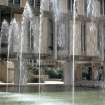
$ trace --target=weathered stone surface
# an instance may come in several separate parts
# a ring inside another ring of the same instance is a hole
[[[87,23],[86,26],[86,54],[89,56],[97,56],[98,54],[97,46],[97,42],[98,38],[97,40],[98,33],[97,24],[96,24],[93,22],[89,23]]]
[[[8,0],[0,0],[0,5],[6,5],[7,7],[8,3]]]
[[[0,63],[0,81],[6,82],[9,81],[7,82],[12,82],[13,84],[14,80],[14,66],[13,62],[8,62],[8,63],[5,61],[1,62]],[[8,75],[8,76],[7,77],[7,75]]]
[[[80,21],[76,21],[73,29],[73,23],[74,25],[73,21],[70,21],[70,55],[73,55],[73,49],[74,51],[74,55],[81,55],[81,22]],[[74,36],[74,37],[73,38],[73,36]]]

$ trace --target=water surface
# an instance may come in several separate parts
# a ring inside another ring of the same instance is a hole
[[[0,105],[72,105],[72,92],[42,92],[39,98],[39,94],[37,93],[24,93],[18,94],[20,93],[7,93],[7,94],[3,92],[1,92],[0,95]],[[86,91],[81,90],[80,91],[76,91],[75,94],[74,99],[75,105],[105,105],[105,91],[103,90],[84,90]]]

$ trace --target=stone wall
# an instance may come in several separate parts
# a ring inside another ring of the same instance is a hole
[[[0,62],[0,81],[6,82],[7,79],[6,76],[7,78],[6,74],[7,76],[6,69],[7,71],[7,66],[6,62]]]
[[[97,38],[98,32],[97,25],[95,23],[91,22],[92,23],[87,23],[86,26],[86,52],[88,56],[97,56],[98,55],[97,42]]]
[[[67,4],[67,0],[59,0],[58,6],[61,13],[67,13],[68,11]]]
[[[8,3],[8,0],[0,0],[0,5],[6,5],[7,7]]]
[[[100,4],[98,0],[95,0],[93,4],[94,6],[93,12],[93,16],[98,17],[100,16]]]
[[[70,21],[70,35],[69,33],[70,37],[70,55],[74,54],[73,53],[73,47],[74,45],[74,49],[75,55],[81,55],[81,22],[80,21],[76,21],[74,28],[73,30],[73,23],[74,22]],[[75,36],[74,39],[75,38],[73,43],[73,35]]]
[[[6,61],[2,61],[1,63],[0,61],[0,81],[5,82],[7,82],[7,62]],[[8,68],[8,82],[14,82],[14,68],[13,63],[9,63]]]
[[[42,29],[40,30],[41,32],[41,53],[46,54],[48,51],[48,17],[43,17],[42,20],[42,24],[41,22],[42,26]]]
[[[14,16],[16,19],[16,21],[20,23],[22,19],[22,15],[20,14],[15,13]]]
[[[20,7],[24,7],[26,3],[27,0],[20,0]]]
[[[77,0],[77,4],[76,2],[77,7],[76,11],[78,15],[84,15],[85,10],[84,9],[84,0]]]

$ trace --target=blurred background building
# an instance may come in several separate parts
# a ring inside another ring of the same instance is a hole
[[[77,0],[76,3],[76,10],[75,8],[76,13],[75,20],[76,18],[75,25],[75,29],[73,29],[74,22],[73,19],[73,6],[74,0],[57,0],[57,10],[59,10],[59,15],[56,17],[54,17],[52,6],[49,1],[50,0],[44,0],[45,3],[43,9],[44,13],[42,21],[42,42],[41,47],[42,47],[41,51],[42,59],[41,57],[42,65],[44,65],[45,66],[43,72],[45,80],[48,80],[48,74],[45,73],[48,68],[52,70],[51,68],[55,69],[56,71],[58,67],[59,68],[63,71],[63,75],[60,79],[64,81],[65,85],[71,85],[73,80],[73,71],[72,73],[73,67],[73,34],[75,37],[74,36],[74,41],[75,47],[74,45],[75,67],[75,79],[76,81],[87,80],[94,80],[95,70],[95,69],[99,69],[100,67],[104,65],[104,52],[105,46],[104,48],[105,43],[104,41],[105,22],[104,24],[105,19],[104,14],[105,16],[105,0]],[[26,3],[26,0],[0,0],[0,27],[1,25],[3,20],[5,19],[10,23],[11,20],[14,16],[18,22],[21,22],[21,16],[23,12],[23,9]],[[3,53],[2,54],[1,52],[0,71],[1,78],[0,80],[5,82],[6,80],[6,61],[2,62],[2,59],[6,59],[7,53],[7,49],[8,43],[4,41],[1,45],[1,49],[0,50],[2,52],[4,48],[5,49]],[[38,26],[40,23],[40,0],[28,0],[30,5],[32,6],[34,15],[35,15]],[[16,67],[12,66],[10,70],[9,77],[11,77],[9,82],[15,81],[14,80],[14,75],[15,69]],[[33,54],[33,50],[27,48],[26,52],[27,54],[27,51],[32,51],[31,53]],[[89,74],[89,78],[84,74]],[[25,41],[29,41],[28,39]],[[89,73],[90,70],[90,74]]]

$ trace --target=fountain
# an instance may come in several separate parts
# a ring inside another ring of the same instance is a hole
[[[21,90],[21,85],[23,85],[27,83],[27,77],[26,79],[27,74],[27,70],[26,72],[27,68],[25,68],[26,66],[24,61],[23,63],[23,58],[24,60],[23,55],[23,54],[28,53],[29,53],[29,49],[27,49],[31,46],[28,46],[28,34],[31,30],[30,29],[31,27],[30,22],[33,17],[33,15],[30,7],[28,3],[27,2],[23,12],[21,26],[21,31],[20,36],[21,34],[20,39],[21,40],[20,44],[21,42],[20,47],[20,57],[19,55],[20,59],[19,57],[20,61],[20,72],[18,80],[19,80],[19,93],[21,91],[20,88]],[[30,28],[29,26],[30,24]]]
[[[14,53],[19,53],[20,44],[19,46],[20,37],[19,34],[20,34],[20,30],[19,25],[16,20],[15,17],[10,23],[9,31],[8,44],[8,57],[9,55],[9,54]],[[15,29],[15,30],[14,31],[14,29]],[[10,51],[11,51],[11,52],[10,53]]]
[[[5,53],[7,54],[7,67],[6,90],[7,96],[3,96],[1,95],[5,93],[0,93],[0,97],[4,99],[5,98],[6,98],[6,102],[5,104],[7,105],[7,101],[9,98],[9,104],[14,101],[18,104],[22,103],[22,105],[26,104],[30,104],[45,105],[52,105],[56,104],[61,105],[85,105],[84,101],[88,101],[89,105],[91,104],[90,101],[89,96],[93,99],[97,99],[96,95],[98,94],[98,91],[93,92],[89,91],[87,93],[81,90],[81,92],[75,91],[75,83],[74,85],[75,79],[75,62],[76,64],[75,58],[77,46],[76,45],[76,41],[78,38],[79,33],[78,35],[76,28],[77,23],[77,17],[79,17],[77,9],[78,4],[79,0],[73,0],[74,4],[72,4],[73,10],[72,18],[69,20],[68,14],[64,13],[63,9],[60,9],[60,6],[59,1],[61,0],[41,0],[40,7],[40,15],[38,16],[35,15],[34,12],[28,2],[26,2],[26,4],[24,8],[20,23],[19,24],[15,18],[11,19],[10,25],[5,19],[2,23],[0,41],[0,48],[1,50],[3,46],[2,44],[8,44],[6,47],[7,49],[3,51],[2,49],[0,52],[0,54]],[[51,19],[53,19],[54,37],[54,54],[50,56],[52,57],[47,56],[53,60],[57,63],[58,63],[58,59],[62,66],[65,66],[64,69],[67,70],[65,77],[67,77],[66,83],[58,85],[59,84],[48,84],[42,83],[41,78],[42,67],[46,66],[47,69],[46,62],[44,66],[41,61],[43,60],[43,61],[47,59],[46,56],[42,57],[44,50],[43,52],[44,47],[43,43],[48,43],[43,41],[43,29],[44,15],[50,15],[46,13],[51,11]],[[90,34],[86,36],[89,41],[88,37],[89,38],[94,42],[90,42],[91,48],[89,49],[93,48],[91,44],[96,41],[90,37],[94,34],[97,29],[95,24],[94,19],[98,15],[95,13],[95,1],[91,0],[87,0],[87,8],[86,19],[88,18],[90,19],[89,26],[89,30]],[[15,70],[14,76],[15,74],[15,79],[13,85],[13,89],[16,88],[15,92],[19,92],[19,94],[15,93],[9,93],[9,66],[8,64],[13,61]],[[30,68],[36,66],[38,70],[38,81],[36,84],[35,82],[31,84],[27,83],[28,79],[28,66],[31,66]],[[45,94],[41,94],[43,86],[45,90],[47,90],[47,86],[52,88],[55,86],[57,92],[57,89],[59,91],[62,87],[68,89],[68,87],[72,87],[72,91],[68,92],[63,92],[53,93],[55,92],[48,93],[44,93],[45,91],[42,92]],[[23,88],[28,86],[29,86],[35,89],[34,90],[38,87],[38,93],[32,94],[31,93],[27,94],[21,94]],[[69,25],[71,20],[72,20],[72,30],[69,31]],[[79,101],[83,99],[83,96],[87,98],[83,100],[83,103]],[[70,45],[68,45],[72,43],[72,49],[70,49]],[[70,31],[72,31],[72,35],[69,34]],[[69,38],[71,38],[72,37],[71,43]],[[104,99],[101,94],[101,99]],[[101,103],[102,105],[102,101],[98,101]],[[93,105],[95,105],[95,102],[93,102]],[[38,94],[40,98],[38,99]],[[71,50],[71,54],[69,50]],[[87,23],[86,26],[88,26]],[[90,33],[92,32],[93,34]],[[80,56],[81,57],[82,53]]]
[[[8,78],[8,69],[9,69],[8,65],[11,60],[15,57],[15,61],[13,61],[15,66],[15,79],[14,83],[18,88],[19,86],[19,93],[21,90],[21,86],[26,85],[27,83],[27,64],[26,64],[28,60],[30,55],[32,55],[32,57],[31,58],[38,53],[39,47],[39,38],[38,33],[39,33],[37,29],[36,28],[37,24],[36,24],[38,20],[36,21],[35,22],[35,17],[28,2],[26,2],[26,5],[23,12],[21,24],[18,23],[15,18],[11,20],[10,25],[6,22],[6,20],[3,21],[1,30],[0,45],[1,47],[2,43],[2,42],[7,44],[8,42],[7,50],[4,52],[7,53],[7,83],[9,82]],[[6,90],[8,93],[8,86],[7,84]],[[39,55],[40,57],[40,54]]]

